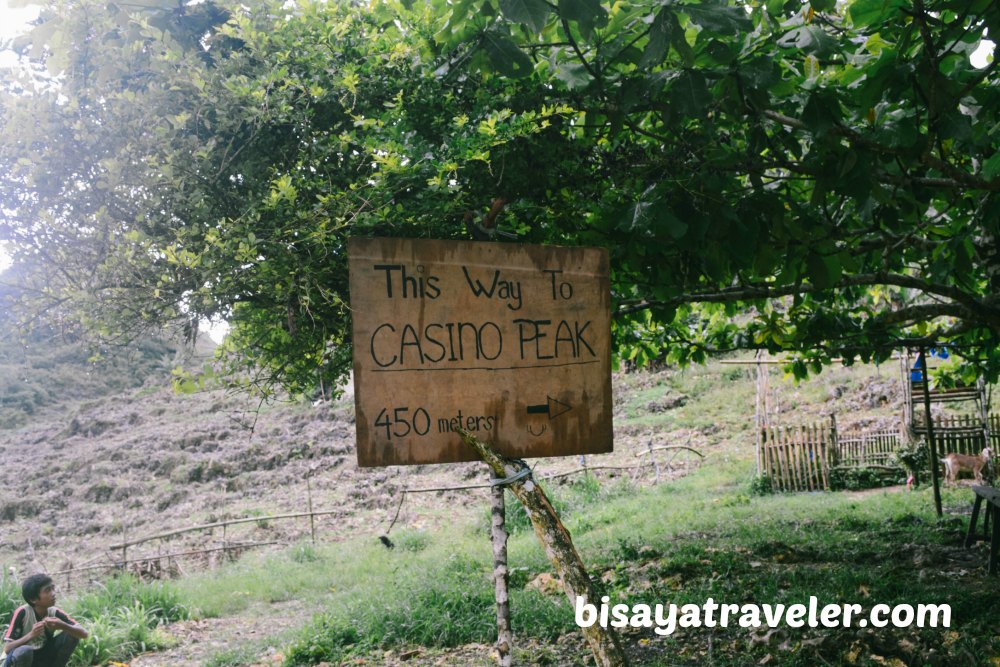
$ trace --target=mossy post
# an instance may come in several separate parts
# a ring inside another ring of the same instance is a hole
[[[496,647],[499,667],[511,667],[513,642],[510,618],[509,591],[509,572],[507,554],[507,544],[508,534],[505,527],[505,493],[504,486],[494,482],[504,479],[491,470],[491,481],[493,485],[491,489],[492,504],[491,515],[491,535],[494,554],[494,576],[498,634]]]
[[[577,596],[582,597],[589,603],[599,605],[600,598],[594,589],[583,563],[572,542],[570,534],[560,520],[543,490],[526,475],[510,482],[507,486],[524,507],[552,565],[563,586],[571,605],[575,608]],[[591,648],[597,664],[601,667],[626,667],[628,662],[617,634],[610,628],[605,629],[596,623],[587,628],[583,628],[584,635]],[[490,444],[481,441],[463,429],[457,429],[464,443],[474,449],[495,475],[502,478],[511,478],[523,472],[528,467],[523,462],[511,460],[494,450]]]

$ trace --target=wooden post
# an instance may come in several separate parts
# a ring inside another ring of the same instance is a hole
[[[758,458],[760,465],[758,469],[758,475],[762,474],[766,475],[771,479],[773,485],[773,477],[771,473],[771,467],[767,449],[769,442],[767,436],[767,431],[758,425],[757,430]]]
[[[980,416],[982,424],[983,440],[983,447],[990,447],[991,441],[989,410],[987,403],[988,395],[984,376],[977,377],[977,387],[979,391]],[[980,452],[973,452],[974,456]],[[998,454],[994,451],[994,457]]]
[[[814,423],[812,430],[812,443],[810,452],[813,466],[815,483],[817,490],[829,490],[824,487],[820,464],[820,460],[822,429],[818,423]]]
[[[915,425],[916,408],[913,393],[913,388],[912,369],[909,362],[910,358],[910,350],[907,346],[903,351],[902,360],[901,359],[904,387],[904,397],[906,404],[904,409],[906,421],[911,427]]]
[[[494,577],[498,634],[496,647],[499,667],[512,667],[512,635],[509,599],[509,572],[507,556],[507,544],[508,534],[505,528],[505,486],[495,483],[501,479],[491,469],[491,487],[492,509],[491,532],[494,560]]]
[[[526,510],[538,537],[563,586],[572,608],[576,606],[577,597],[583,597],[586,602],[597,606],[601,603],[568,531],[560,520],[544,492],[528,475],[510,482],[509,488]],[[624,667],[629,664],[617,634],[612,628],[602,628],[598,622],[589,627],[581,628],[599,667]],[[506,458],[494,450],[492,446],[479,440],[463,429],[456,430],[465,444],[472,448],[497,476],[509,478],[529,470],[524,463]]]
[[[789,430],[787,426],[776,427],[779,436],[781,447],[781,461],[783,473],[784,491],[793,491],[793,481],[789,445]]]
[[[755,412],[755,424],[757,431],[756,437],[757,441],[757,474],[761,475],[764,462],[762,450],[764,444],[761,439],[761,429],[770,424],[770,416],[771,412],[769,386],[769,369],[764,363],[764,351],[759,350],[755,353],[756,367],[756,389]]]
[[[830,445],[829,447],[830,433],[825,429],[821,429],[821,457],[820,461],[821,465],[822,477],[825,490],[830,491],[831,489],[829,477],[830,455]]]
[[[128,562],[127,558],[128,538],[127,522],[123,517],[122,530],[123,537],[122,544],[123,542],[122,551],[122,568],[123,572],[127,572],[127,568]]]
[[[756,463],[758,476],[762,475],[762,434],[761,395],[761,382],[760,377],[761,373],[760,354],[759,349],[756,354],[757,361],[756,368],[755,418],[756,446]]]
[[[831,423],[830,428],[831,463],[831,465],[838,465],[840,462],[840,450],[838,433],[835,413],[830,413],[830,419]]]
[[[647,445],[649,458],[654,467],[655,477],[655,481],[658,485],[660,481],[660,468],[658,463],[655,459],[653,452],[653,440],[650,438]],[[760,473],[760,468],[758,463],[758,476]],[[758,445],[758,455],[759,453],[759,443]],[[758,443],[759,441],[759,433],[758,435]]]
[[[800,456],[802,433],[801,427],[793,427],[789,427],[790,441],[790,461],[794,485],[794,491],[801,491],[805,490],[804,482],[801,469],[801,456]]]
[[[311,541],[314,546],[316,543],[315,518],[313,511],[313,507],[311,485],[311,475],[312,471],[311,470],[306,473],[307,489],[307,497],[309,517],[310,525]]]
[[[925,413],[926,430],[931,462],[931,472],[936,512],[940,519],[943,515],[938,468],[938,459],[934,435],[929,388],[929,375],[927,365],[926,348],[921,347],[919,353],[923,384],[923,398]]]

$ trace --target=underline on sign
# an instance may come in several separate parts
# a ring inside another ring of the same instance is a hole
[[[548,364],[524,366],[492,367],[469,367],[425,368],[380,369],[372,369],[373,372],[386,373],[411,372],[444,371],[495,371],[551,368],[592,364],[601,362],[598,360],[589,360],[591,361],[570,362],[555,364]]]

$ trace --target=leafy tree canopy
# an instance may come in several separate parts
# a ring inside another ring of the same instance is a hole
[[[835,357],[884,359],[899,343],[951,343],[995,378],[1000,362],[1000,157],[996,150],[1000,94],[995,61],[979,70],[969,62],[985,33],[1000,34],[1000,6],[991,0],[713,1],[468,0],[412,2],[260,4],[251,9],[224,0],[188,5],[152,0],[114,3],[78,0],[51,4],[33,31],[15,44],[33,68],[4,84],[1,146],[3,233],[19,257],[43,268],[23,294],[24,304],[78,318],[103,337],[117,337],[179,318],[223,317],[233,324],[231,370],[244,369],[247,380],[302,390],[347,371],[350,341],[344,244],[348,234],[460,238],[501,233],[526,242],[603,245],[611,248],[617,350],[627,360],[697,361],[714,350],[763,348],[796,353],[792,370],[801,375]]]

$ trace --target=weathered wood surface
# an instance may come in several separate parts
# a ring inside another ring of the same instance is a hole
[[[591,604],[600,605],[600,597],[594,589],[581,558],[576,550],[568,531],[562,523],[541,487],[527,476],[514,482],[507,487],[526,509],[536,534],[563,585],[571,606],[575,606],[577,596],[582,596]],[[621,667],[629,664],[617,634],[611,628],[605,629],[597,623],[582,630],[598,665],[602,667]],[[460,435],[465,444],[486,463],[494,474],[503,478],[510,478],[527,467],[523,462],[513,461],[499,453],[490,445],[476,438],[472,433],[462,430]]]
[[[989,539],[990,543],[989,557],[987,569],[989,575],[997,574],[1000,569],[1000,490],[992,487],[980,486],[972,486],[975,496],[973,509],[964,545],[969,548],[975,541],[975,532],[981,505],[985,499],[987,505],[984,517],[984,539]]]
[[[348,247],[351,298],[358,461],[363,466],[436,463],[475,460],[475,454],[461,443],[459,428],[495,444],[501,453],[518,458],[611,452],[613,438],[612,421],[609,263],[607,249],[433,240],[352,238]]]
[[[762,470],[770,479],[774,489],[782,491],[805,491],[830,490],[829,471],[837,455],[835,429],[823,424],[793,427],[766,426],[759,431],[759,447]]]
[[[505,493],[504,486],[492,486],[491,493],[492,502],[491,513],[491,535],[494,553],[494,576],[498,631],[497,648],[498,664],[502,667],[511,667],[513,643],[510,616],[509,593],[509,571],[507,555],[507,544],[508,534],[505,527]]]

